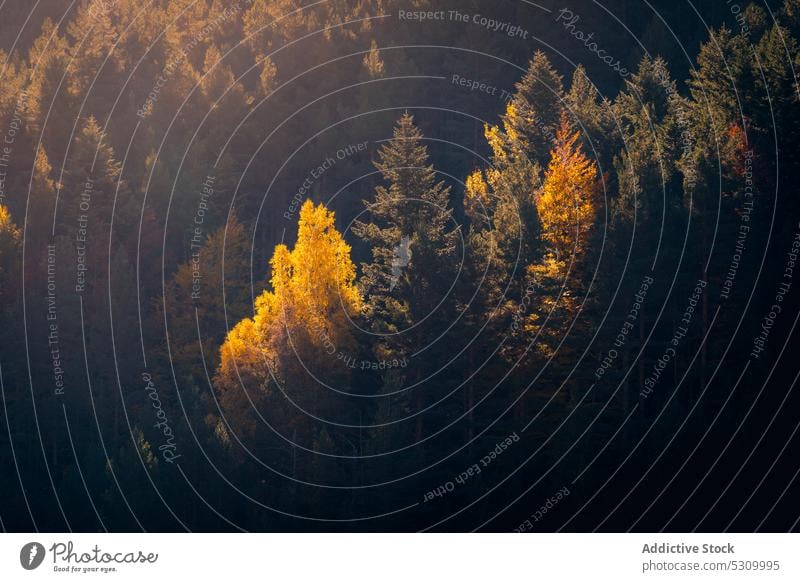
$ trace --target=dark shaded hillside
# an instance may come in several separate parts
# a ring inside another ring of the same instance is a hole
[[[527,531],[796,530],[797,456],[792,454],[797,424],[795,341],[800,212],[796,195],[800,5],[797,0],[746,6],[715,2],[590,2],[338,0],[310,3],[293,0],[102,2],[0,4],[3,73],[0,100],[0,341],[0,527],[13,531],[235,531],[523,530]]]

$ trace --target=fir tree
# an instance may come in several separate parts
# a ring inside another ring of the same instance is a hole
[[[425,347],[445,329],[454,305],[445,297],[454,280],[457,266],[456,247],[458,234],[449,200],[450,188],[436,178],[436,172],[430,163],[421,131],[416,127],[412,116],[406,113],[398,120],[391,142],[381,148],[376,166],[389,186],[376,187],[374,200],[366,202],[368,221],[358,221],[353,231],[371,247],[372,262],[364,265],[361,282],[366,298],[366,314],[372,323],[372,330],[383,337],[375,348],[375,357],[380,360],[402,359]],[[415,386],[415,404],[404,404],[409,411],[420,412],[431,399],[425,392],[425,386]],[[434,366],[435,356],[428,354],[425,363],[417,364],[412,375],[414,379],[425,378],[425,366]],[[423,435],[422,415],[417,415],[416,438]]]
[[[558,128],[563,105],[563,78],[555,71],[546,55],[541,51],[537,51],[532,58],[524,76],[515,86],[516,91],[513,100],[516,110],[516,115],[506,119],[516,131],[525,147],[526,153],[534,160],[544,164],[550,151],[555,133]]]

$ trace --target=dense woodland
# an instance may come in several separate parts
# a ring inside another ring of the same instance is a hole
[[[555,3],[412,0],[176,0],[108,1],[3,5],[0,108],[0,403],[0,524],[7,530],[139,531],[230,530],[514,530],[560,490],[569,491],[533,530],[786,529],[795,528],[798,456],[789,449],[797,425],[796,364],[790,340],[798,311],[787,265],[798,229],[800,2],[792,0],[732,9],[725,2],[681,3],[576,2],[572,25]],[[513,38],[472,22],[402,20],[400,11],[453,10],[522,25],[529,38]],[[615,71],[575,35],[580,28],[628,68]],[[497,91],[469,90],[452,76],[485,82]]]

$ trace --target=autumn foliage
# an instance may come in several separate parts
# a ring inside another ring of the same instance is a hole
[[[255,300],[255,316],[243,319],[229,332],[221,350],[221,360],[215,380],[223,411],[231,423],[246,435],[252,435],[257,427],[255,407],[267,402],[279,408],[286,406],[284,384],[287,378],[293,379],[289,397],[296,404],[303,400],[315,400],[311,393],[297,394],[298,386],[314,385],[314,379],[327,372],[328,380],[342,380],[334,373],[337,351],[353,349],[349,318],[361,310],[361,299],[355,284],[356,269],[350,257],[351,248],[336,229],[334,212],[306,200],[300,211],[297,242],[291,250],[285,245],[277,245],[271,261],[271,288],[265,291]]]
[[[588,237],[593,225],[596,212],[597,171],[593,162],[587,158],[578,142],[581,134],[571,131],[567,118],[563,115],[560,127],[556,135],[556,141],[546,173],[542,191],[537,197],[537,206],[542,227],[542,237],[555,251],[557,255],[563,257],[573,253],[580,254],[588,242]]]

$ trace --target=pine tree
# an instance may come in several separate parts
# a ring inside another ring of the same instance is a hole
[[[69,44],[58,32],[57,27],[50,19],[46,19],[42,26],[42,33],[34,42],[29,52],[28,61],[39,65],[31,71],[31,80],[26,110],[27,116],[26,122],[32,133],[41,132],[41,137],[45,147],[53,159],[63,159],[77,115],[77,101],[63,86],[64,73],[69,63]],[[45,115],[49,119],[45,125]]]
[[[170,351],[174,368],[181,377],[189,377],[202,371],[196,366],[201,357],[198,330],[209,369],[216,367],[216,353],[225,337],[226,321],[236,321],[244,317],[251,302],[250,290],[249,245],[245,228],[233,215],[229,221],[206,238],[201,245],[191,246],[189,260],[180,265],[166,285],[164,297],[157,300],[154,327],[161,328],[166,320],[169,331]],[[167,366],[167,353],[158,354]],[[160,341],[151,343],[156,346],[164,344]],[[197,384],[202,385],[202,377],[198,377]],[[196,328],[199,320],[200,329]],[[163,312],[166,308],[166,319]]]
[[[373,349],[378,360],[402,359],[423,348],[445,329],[453,305],[444,298],[455,278],[458,227],[454,223],[449,200],[450,188],[436,178],[436,172],[430,163],[421,131],[414,125],[413,117],[406,113],[398,121],[391,141],[379,150],[379,159],[375,164],[389,186],[376,187],[374,200],[366,202],[368,221],[358,221],[354,226],[354,232],[371,247],[372,262],[364,265],[361,283],[366,299],[366,315],[372,323],[372,330],[384,337]],[[407,410],[420,411],[430,399],[423,386],[416,386],[415,404],[405,403]],[[414,370],[416,378],[425,378],[424,368],[435,356],[428,354],[425,363],[416,364]],[[423,431],[422,415],[417,415],[416,437],[421,439]]]
[[[613,217],[617,221],[632,224],[636,214],[637,228],[649,233],[659,232],[668,214],[673,212],[681,204],[681,180],[677,171],[682,131],[691,131],[689,114],[663,60],[643,58],[635,75],[626,82],[627,87],[617,98],[614,105],[624,136],[625,148],[614,161],[620,193],[615,201]]]
[[[541,187],[541,169],[538,163],[528,158],[524,144],[515,128],[519,126],[517,108],[512,101],[507,107],[500,126],[485,126],[485,137],[492,151],[491,166],[483,170],[476,170],[467,178],[464,199],[465,212],[470,219],[468,238],[469,257],[467,268],[471,273],[470,281],[481,281],[479,303],[485,312],[476,315],[481,319],[490,313],[497,325],[507,328],[509,324],[507,320],[514,308],[515,302],[521,300],[525,288],[524,275],[526,267],[533,262],[540,251],[538,243],[539,223],[534,195]]]
[[[467,179],[464,199],[465,211],[470,220],[467,236],[467,250],[464,271],[458,295],[463,317],[459,320],[464,327],[462,335],[471,339],[466,354],[464,400],[463,407],[468,416],[466,438],[471,439],[482,424],[481,416],[492,422],[491,415],[500,413],[484,406],[476,409],[476,404],[496,382],[498,378],[504,377],[518,355],[513,339],[514,312],[525,294],[525,271],[539,251],[537,242],[539,225],[534,202],[534,193],[541,185],[541,171],[537,163],[530,160],[513,137],[515,131],[507,125],[507,119],[515,113],[513,104],[508,105],[504,129],[486,126],[485,135],[493,152],[491,168],[475,170]]]
[[[783,6],[781,12],[782,19],[785,21],[786,25],[795,37],[800,37],[800,0],[784,0]]]
[[[78,216],[85,215],[90,217],[89,222],[95,224],[108,223],[111,219],[110,214],[115,194],[118,188],[125,193],[125,183],[118,184],[122,165],[116,160],[113,148],[109,145],[104,132],[94,117],[90,116],[84,122],[71,147],[59,194],[59,210],[58,223],[71,232],[77,225]],[[121,204],[125,201],[124,195]]]
[[[399,119],[390,144],[382,147],[376,166],[390,186],[377,186],[374,201],[365,202],[370,222],[356,222],[354,232],[370,245],[373,261],[363,266],[362,286],[368,298],[367,305],[368,313],[382,331],[397,331],[427,315],[427,309],[435,299],[424,291],[435,286],[437,279],[445,279],[453,268],[451,261],[455,252],[457,232],[454,226],[449,200],[450,189],[441,181],[436,181],[436,171],[429,163],[427,149],[422,142],[422,134],[414,124],[412,116],[405,114]],[[396,266],[399,251],[405,247],[409,259],[400,273]],[[424,272],[430,266],[437,270]]]
[[[113,6],[100,8],[97,4],[86,3],[78,11],[75,17],[67,27],[67,36],[71,43],[71,56],[67,80],[70,94],[79,100],[88,99],[84,110],[105,118],[119,92],[118,83],[127,65],[122,51],[114,47],[118,34],[114,21]]]
[[[538,50],[532,58],[524,76],[515,86],[516,90],[513,99],[515,115],[504,119],[516,132],[524,145],[525,151],[531,159],[544,165],[552,145],[554,135],[558,128],[563,107],[564,90],[562,77],[556,72],[544,52]]]
[[[620,292],[629,297],[635,294],[645,278],[657,272],[676,272],[681,261],[675,241],[685,230],[687,217],[684,213],[684,177],[681,171],[680,160],[686,144],[696,139],[690,106],[678,92],[664,60],[644,57],[635,73],[628,78],[625,90],[618,95],[614,105],[623,134],[624,148],[614,160],[618,190],[610,205],[610,226],[609,249],[618,273],[625,266],[625,275]],[[629,334],[621,360],[634,355],[638,358],[638,372],[628,376],[627,389],[622,397],[624,406],[627,411],[639,398],[640,388],[645,378],[645,371],[651,363],[648,353],[639,354],[639,348],[647,342],[646,330],[653,329],[655,313],[644,306],[637,316],[637,329]],[[658,302],[651,292],[649,301]],[[661,347],[651,339],[650,344]]]
[[[758,149],[765,154],[774,148],[774,141],[777,137],[778,143],[796,143],[800,134],[800,89],[797,83],[796,68],[800,60],[800,48],[797,41],[788,30],[777,24],[765,33],[756,46],[757,59],[759,70],[756,78],[757,94],[754,100],[757,104],[756,110],[752,117],[758,130],[755,135],[761,135],[763,143],[757,144]],[[797,157],[781,148],[783,155],[772,163],[780,167],[782,176],[795,176],[800,166]],[[773,174],[773,170],[766,173]]]
[[[593,85],[584,68],[579,65],[574,71],[569,91],[565,96],[565,102],[571,119],[580,131],[584,151],[597,161],[599,172],[611,175],[613,157],[622,146],[621,134],[616,126],[610,101],[606,98],[601,96],[597,88]],[[610,183],[605,186],[609,190],[615,187]]]
[[[369,78],[373,79],[383,77],[385,70],[385,64],[381,56],[381,53],[375,40],[372,40],[369,52],[365,56],[362,62],[364,67],[368,74]]]

